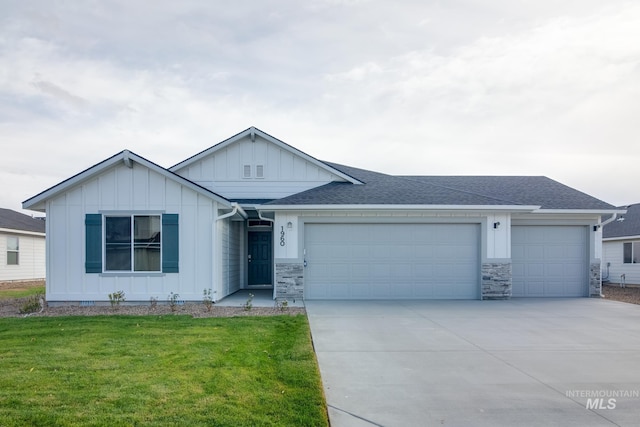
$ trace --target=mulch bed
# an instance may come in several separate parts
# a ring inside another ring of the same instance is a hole
[[[640,285],[628,285],[624,288],[622,288],[618,285],[603,285],[602,290],[605,299],[609,299],[623,302],[636,304],[640,304]]]
[[[85,306],[73,305],[50,307],[45,304],[45,308],[40,312],[32,313],[25,315],[31,317],[78,316],[113,315],[155,315],[159,316],[170,315],[189,315],[195,317],[223,317],[256,316],[294,315],[307,313],[304,308],[296,307],[288,307],[283,309],[275,307],[252,307],[249,311],[242,307],[221,307],[214,304],[209,311],[203,303],[187,303],[177,306],[173,312],[168,304],[160,303],[154,306],[150,304],[136,305],[124,304],[114,308],[109,305]],[[13,298],[0,301],[0,317],[24,317],[20,310],[30,298]],[[45,285],[43,281],[36,281],[28,282],[0,282],[0,290],[11,289],[16,290]]]

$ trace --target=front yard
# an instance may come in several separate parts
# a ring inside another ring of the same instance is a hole
[[[3,426],[44,425],[87,426],[149,425],[230,426],[254,425],[267,426],[324,426],[328,424],[323,392],[306,316],[288,316],[216,318],[194,318],[187,316],[123,316],[0,318],[0,410]]]

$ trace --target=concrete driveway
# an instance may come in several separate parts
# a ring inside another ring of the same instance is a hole
[[[640,424],[640,306],[604,300],[583,298],[579,299],[517,299],[506,301],[307,301],[306,306],[327,400],[332,427],[353,426],[520,426],[531,425],[560,426],[636,426]]]

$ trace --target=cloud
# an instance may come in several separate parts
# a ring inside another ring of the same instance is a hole
[[[240,0],[227,8],[200,2],[99,2],[87,7],[77,3],[14,2],[0,20],[0,137],[13,147],[2,160],[0,182],[19,182],[8,196],[0,196],[0,205],[15,204],[126,147],[166,167],[253,125],[319,158],[392,173],[439,174],[545,174],[610,201],[629,196],[615,186],[633,180],[634,158],[640,149],[633,136],[639,134],[638,113],[640,44],[640,7],[634,3],[614,2],[604,8],[600,1],[562,2],[465,1],[461,2],[400,2],[390,11],[387,3],[374,1],[254,2]],[[616,164],[610,180],[599,179],[603,164]]]

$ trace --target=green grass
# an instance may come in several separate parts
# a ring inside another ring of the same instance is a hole
[[[45,292],[45,286],[35,286],[37,287],[32,287],[25,289],[14,289],[0,290],[0,300],[4,300],[8,299],[28,297],[28,296],[35,295],[39,293],[44,294]]]
[[[185,316],[115,316],[28,318],[0,318],[0,424],[4,426],[128,426],[133,425],[244,426],[328,426],[325,403],[306,316],[215,318],[196,319]]]

